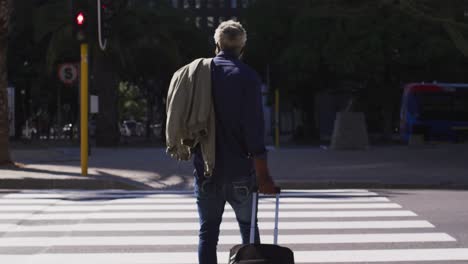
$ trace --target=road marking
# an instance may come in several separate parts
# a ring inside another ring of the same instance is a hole
[[[289,189],[282,192],[285,193],[339,193],[337,192],[346,193],[370,193],[370,191],[369,190],[361,189]]]
[[[29,205],[75,205],[85,203],[89,205],[112,204],[180,204],[195,203],[196,199],[193,197],[184,197],[183,198],[173,199],[168,198],[158,199],[132,198],[122,198],[107,200],[103,200],[97,199],[93,201],[92,199],[82,200],[71,200],[49,199],[41,199],[37,200],[33,199],[0,199],[0,204]],[[369,202],[387,202],[390,200],[385,197],[342,197],[338,198],[334,197],[326,198],[303,198],[303,195],[301,198],[291,197],[281,197],[281,205],[289,203],[346,203]],[[260,202],[270,203],[274,202],[274,198],[262,198]]]
[[[197,263],[197,254],[194,249],[198,243],[198,237],[184,231],[195,233],[199,228],[196,200],[192,192],[161,193],[152,191],[65,191],[53,192],[30,191],[0,196],[0,220],[25,220],[24,225],[10,224],[0,224],[0,232],[10,232],[0,238],[0,246],[7,249],[18,250],[28,247],[44,247],[57,246],[58,253],[30,255],[0,255],[0,263],[57,264],[107,263],[132,264],[158,263],[165,264],[182,264]],[[439,248],[453,246],[456,239],[443,232],[427,232],[436,228],[430,222],[411,218],[417,216],[413,211],[399,210],[401,206],[373,192],[357,189],[335,189],[331,190],[289,190],[282,193],[281,203],[279,244],[290,246],[294,251],[296,263],[360,263],[403,261],[435,261],[468,260],[468,248]],[[160,246],[174,246],[185,252],[136,253],[130,252],[121,254],[112,249],[107,253],[60,253],[60,246],[86,250],[98,246]],[[272,230],[274,226],[272,219],[275,199],[269,196],[263,196],[259,205],[259,218],[263,218],[259,223],[260,230]],[[416,243],[440,249],[372,250],[374,243],[387,243],[390,248],[394,242],[414,248]],[[239,229],[232,209],[228,205],[221,226],[222,231]],[[220,244],[226,246],[240,243],[240,235],[232,232],[221,233]],[[299,251],[294,248],[304,249],[318,245],[328,245],[337,250]],[[347,250],[343,244],[348,244],[347,249],[352,248],[351,244],[358,244],[370,250]],[[218,253],[220,263],[226,263],[228,256],[227,252]],[[71,224],[59,220],[94,220]],[[269,235],[261,237],[264,243],[271,243],[273,238]],[[68,235],[60,236],[46,232],[63,232]],[[334,231],[329,234],[324,230],[353,230],[345,232]],[[149,221],[144,219],[160,219],[157,221]],[[337,218],[333,219],[317,219],[313,218]],[[311,230],[323,230],[318,233]]]
[[[55,199],[66,198],[70,196],[69,194],[46,193],[14,193],[12,194],[8,194],[3,196],[2,199],[26,199],[24,198],[31,199],[45,199],[43,198],[51,199]]]
[[[192,196],[194,192],[190,193],[167,194],[161,193],[140,193],[136,192],[122,193],[100,193],[86,192],[84,193],[75,193],[77,194],[69,193],[15,193],[2,196],[3,199],[59,199],[82,198],[120,198],[132,197],[150,199],[155,198],[159,199],[164,198],[175,198]],[[312,196],[348,196],[352,197],[369,196],[378,196],[378,194],[374,192],[359,192],[343,190],[327,191],[329,190],[318,190],[314,191],[286,191],[281,194],[283,196],[295,197]]]
[[[38,200],[32,199],[3,199],[1,196],[0,198],[0,204],[6,204],[25,205],[32,205],[36,204],[41,205],[51,205],[61,201],[62,200],[56,199],[42,199]]]
[[[61,199],[73,197],[124,197],[128,196],[151,197],[157,196],[158,197],[174,197],[189,196],[193,196],[193,191],[151,191],[147,192],[141,191],[123,191],[119,192],[111,191],[67,191],[63,192],[55,192],[50,193],[46,192],[25,192],[13,193],[7,194],[1,197],[7,199]]]
[[[23,206],[11,205],[0,205],[0,213],[7,212],[16,212],[33,211],[37,211],[46,209],[49,206],[41,205],[27,205]]]
[[[443,249],[428,249],[376,250],[337,250],[315,251],[294,251],[295,263],[299,264],[304,263],[357,263],[381,262],[424,261],[468,261],[468,248],[447,248]],[[3,263],[54,264],[80,264],[84,263],[89,264],[114,263],[123,264],[154,264],[156,259],[159,264],[196,264],[198,257],[196,252],[172,252],[170,253],[112,253],[90,254],[49,254],[27,255],[0,255],[0,260]],[[227,263],[229,256],[229,252],[220,252],[218,255],[218,260],[220,264]]]
[[[397,262],[406,261],[457,261],[468,260],[468,248],[448,248],[444,249],[411,249],[389,250],[343,250],[321,251],[303,251],[295,252],[295,258],[298,263],[329,263],[338,262],[342,263],[351,262],[389,262],[393,261]]]
[[[108,210],[135,211],[144,210],[148,211],[153,210],[176,211],[182,210],[193,211],[197,210],[195,202],[192,204],[179,204],[173,205],[163,204],[149,205],[151,204],[139,205],[120,205],[116,204],[104,205],[79,205],[71,207],[72,206],[36,206],[32,205],[26,206],[4,205],[0,205],[0,213],[5,212],[18,212],[31,211],[54,212],[61,212],[80,211],[84,212],[95,211],[110,211]],[[400,205],[393,203],[347,203],[343,204],[281,204],[281,209],[358,209],[397,209],[402,207]],[[259,206],[260,210],[275,209],[275,204],[260,203]],[[227,203],[225,209],[227,211],[233,210]]]
[[[30,226],[26,225],[0,224],[0,232],[42,232],[93,231],[99,232],[100,231],[196,231],[200,228],[198,222],[184,222],[180,223],[120,223],[116,224],[112,223],[89,223],[57,225],[34,225]],[[392,221],[318,221],[296,222],[280,222],[280,229],[282,230],[331,229],[393,229],[416,228],[435,228],[429,221],[417,220],[406,221],[398,220]],[[238,222],[232,222],[223,221],[221,225],[221,230],[239,230]],[[270,221],[260,221],[259,228],[263,230],[270,230],[274,228],[274,222]]]
[[[389,202],[390,200],[385,197],[345,197],[345,196],[337,198],[337,197],[320,198],[312,197],[305,198],[303,196],[299,197],[281,197],[281,205],[288,203],[346,203],[369,202]],[[270,203],[275,202],[275,198],[263,198],[259,200],[262,202],[268,202]]]
[[[8,214],[0,214],[0,220],[21,220],[27,218],[31,215],[33,215],[30,213],[12,213]]]
[[[198,218],[198,212],[170,212],[163,213],[157,212],[141,212],[101,213],[103,212],[95,213],[91,212],[87,213],[74,213],[40,214],[0,214],[0,219],[9,220],[71,220],[94,219],[181,219]],[[280,214],[280,219],[297,218],[327,218],[325,217],[336,218],[363,217],[401,217],[405,216],[410,217],[417,216],[414,212],[406,210],[372,210],[340,211],[288,211]],[[274,211],[270,212],[258,212],[258,218],[274,218]],[[223,219],[235,219],[235,215],[233,211],[223,213]]]
[[[341,197],[341,196],[348,197],[357,197],[374,196],[378,196],[378,194],[374,192],[362,192],[364,193],[358,192],[282,192],[280,197],[302,197],[306,196],[311,197],[317,196],[324,197],[329,197],[327,196],[334,197],[336,196]],[[264,197],[272,197],[272,195],[261,195]]]
[[[197,245],[199,241],[197,236],[91,236],[87,237],[4,237],[0,238],[0,246],[5,247],[14,247],[55,246],[124,246],[143,245],[147,246],[168,245]],[[321,235],[281,235],[279,239],[279,243],[284,244],[327,244],[350,243],[385,243],[408,242],[449,242],[456,241],[454,238],[444,233],[394,233],[392,234],[384,233],[382,234],[343,234]],[[222,235],[219,239],[219,245],[233,245],[242,243],[239,235]],[[263,237],[263,243],[272,244],[274,239],[270,236]]]

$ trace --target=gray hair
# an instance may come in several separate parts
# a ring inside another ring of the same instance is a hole
[[[214,36],[215,43],[222,49],[232,49],[230,50],[240,49],[244,47],[247,40],[247,32],[240,23],[233,20],[229,20],[221,23],[216,30]]]

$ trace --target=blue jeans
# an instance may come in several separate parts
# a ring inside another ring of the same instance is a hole
[[[217,247],[220,230],[220,226],[226,202],[230,204],[234,211],[239,225],[243,244],[248,244],[250,239],[250,231],[252,211],[252,202],[253,196],[251,191],[255,182],[252,180],[248,179],[244,181],[220,184],[206,180],[195,185],[195,195],[196,193],[200,225],[198,254],[199,258],[199,264],[217,264]],[[256,219],[256,230],[255,243],[260,243],[260,236]]]

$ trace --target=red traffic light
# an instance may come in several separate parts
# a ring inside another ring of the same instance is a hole
[[[85,22],[85,17],[83,13],[81,12],[79,13],[78,13],[76,17],[76,21],[78,25],[83,25]]]

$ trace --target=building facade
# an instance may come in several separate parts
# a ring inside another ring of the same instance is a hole
[[[202,29],[208,29],[216,28],[221,22],[232,19],[242,22],[242,18],[243,12],[253,0],[169,0],[170,4],[175,8],[181,8],[186,9],[193,14],[194,19],[197,26]]]

